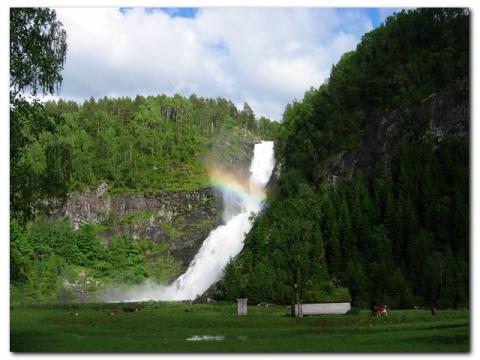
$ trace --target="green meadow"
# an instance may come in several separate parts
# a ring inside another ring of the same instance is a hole
[[[392,310],[389,317],[372,317],[368,311],[361,311],[353,315],[332,315],[310,316],[299,319],[292,318],[286,306],[271,306],[267,307],[249,306],[247,316],[236,316],[236,305],[231,303],[200,304],[170,303],[116,304],[94,304],[70,306],[11,307],[11,351],[16,352],[468,352],[470,348],[469,335],[469,310],[439,310],[435,317],[427,310]],[[135,306],[139,308],[139,312],[127,312],[123,310]],[[196,341],[191,340],[203,336],[211,336],[210,340]],[[116,315],[109,315],[113,310]]]

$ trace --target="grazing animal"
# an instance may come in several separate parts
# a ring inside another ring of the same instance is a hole
[[[136,307],[131,307],[129,308],[123,308],[124,313],[125,312],[127,312],[131,313],[140,311],[140,308]]]
[[[432,316],[436,316],[436,309],[437,311],[436,307],[431,306],[433,307],[431,307],[431,312]]]
[[[373,306],[372,315],[377,316],[384,316],[382,315],[388,316],[388,306],[386,305],[375,305],[377,306]]]
[[[78,312],[70,312],[70,315],[73,316],[78,316],[79,315]]]
[[[114,310],[116,309],[109,311],[107,314],[107,315],[112,316],[116,315],[118,314],[118,310]]]

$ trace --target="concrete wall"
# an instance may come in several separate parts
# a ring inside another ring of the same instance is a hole
[[[302,304],[303,315],[310,315],[331,314],[346,314],[351,308],[351,303],[317,303],[313,304]],[[298,313],[298,305],[294,305],[296,316]],[[293,315],[293,310],[292,314]]]

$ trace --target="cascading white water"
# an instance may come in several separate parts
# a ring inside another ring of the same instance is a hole
[[[104,300],[108,302],[127,301],[173,300],[193,300],[221,278],[224,269],[230,258],[235,257],[242,249],[245,236],[250,230],[252,225],[249,219],[252,214],[256,214],[262,209],[263,203],[264,188],[269,180],[274,166],[273,141],[264,141],[255,145],[253,158],[250,167],[249,187],[243,190],[238,188],[233,192],[229,190],[228,186],[219,186],[219,190],[223,193],[225,224],[214,229],[204,241],[200,249],[191,262],[187,271],[178,278],[169,286],[160,285],[150,281],[138,286],[133,287],[125,291],[110,293]]]

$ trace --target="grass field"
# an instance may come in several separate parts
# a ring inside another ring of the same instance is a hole
[[[133,305],[81,305],[73,307],[55,306],[33,307],[11,307],[11,351],[16,352],[465,352],[469,351],[469,312],[465,310],[440,310],[435,317],[428,310],[393,310],[388,318],[371,316],[368,311],[363,311],[358,315],[332,315],[312,316],[297,320],[287,315],[289,310],[282,306],[261,307],[249,305],[248,316],[237,317],[235,304],[223,304],[150,303],[139,305],[141,311],[132,313],[124,312],[121,308]],[[205,335],[219,337],[209,341],[190,341],[186,339]],[[112,317],[106,313],[116,308],[119,312]],[[78,316],[69,315],[71,311],[77,312]]]

